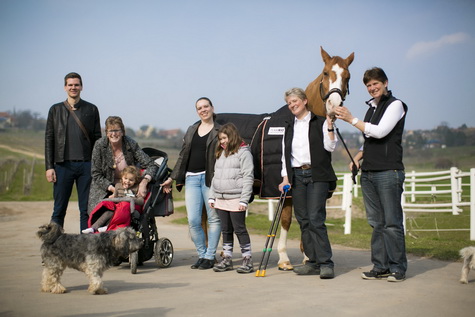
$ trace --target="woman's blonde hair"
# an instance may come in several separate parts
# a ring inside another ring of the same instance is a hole
[[[307,98],[305,91],[303,89],[295,87],[296,88],[292,88],[286,91],[284,95],[284,99],[287,103],[287,98],[292,95],[296,96],[302,100],[308,99]]]
[[[117,116],[110,116],[106,119],[105,123],[105,127],[106,131],[107,134],[107,132],[111,126],[116,125],[118,125],[122,131],[123,135],[125,135],[125,128],[122,120],[121,117]]]

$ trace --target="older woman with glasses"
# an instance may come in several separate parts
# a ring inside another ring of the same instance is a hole
[[[139,185],[138,197],[145,197],[147,193],[147,185],[157,171],[157,167],[152,160],[140,147],[136,141],[125,135],[125,128],[121,118],[116,116],[111,116],[106,119],[105,126],[107,135],[96,141],[93,149],[92,158],[92,180],[88,204],[89,215],[102,200],[112,195],[115,191],[114,185],[120,181],[120,175],[122,170],[129,165],[137,166],[146,170],[143,174],[143,178]],[[130,225],[130,210],[122,214],[116,210],[114,217],[111,221],[115,221],[114,226],[109,226],[108,230],[112,230],[119,227],[125,227]]]

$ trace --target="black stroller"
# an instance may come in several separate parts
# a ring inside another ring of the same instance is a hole
[[[137,266],[150,259],[154,256],[156,264],[161,268],[165,268],[170,266],[173,260],[174,252],[172,242],[167,238],[163,237],[159,238],[155,217],[164,217],[173,214],[173,202],[172,195],[163,193],[161,184],[168,178],[171,172],[167,165],[168,157],[165,152],[151,148],[143,148],[143,151],[153,159],[159,168],[150,183],[149,193],[145,201],[142,214],[135,210],[132,214],[131,227],[136,230],[138,235],[142,237],[144,241],[144,246],[139,250],[129,255],[129,261],[132,275],[137,273]]]

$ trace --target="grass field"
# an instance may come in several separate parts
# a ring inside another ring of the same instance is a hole
[[[461,248],[471,245],[475,246],[475,241],[470,241],[469,231],[459,231],[449,232],[445,231],[435,232],[411,232],[410,229],[406,237],[406,246],[407,252],[415,255],[443,260],[454,261],[459,260],[458,252]],[[344,218],[332,218],[330,214],[326,223],[329,236],[331,243],[361,249],[369,249],[371,236],[371,228],[364,217],[353,217],[351,234],[347,235],[344,234]],[[454,216],[450,214],[437,214],[436,216],[428,214],[413,215],[420,228],[431,229],[435,228],[434,223],[437,222],[438,229],[459,228],[469,228],[470,222],[469,211],[465,211],[462,215]],[[266,214],[262,213],[250,212],[246,220],[247,227],[251,233],[265,235],[269,233],[270,223]],[[288,235],[289,239],[300,239],[300,232],[297,221],[294,219]],[[185,225],[187,224],[186,213],[185,207],[180,207],[175,210],[183,217],[174,220],[175,223]],[[251,208],[255,209],[253,205]]]
[[[14,132],[0,132],[0,201],[37,201],[52,200],[52,185],[45,180],[44,160],[43,156],[44,146],[44,132],[16,131]],[[468,245],[475,245],[475,241],[469,241],[469,231],[442,231],[446,229],[468,229],[470,225],[469,209],[465,208],[462,214],[455,216],[448,213],[418,214],[411,213],[406,225],[408,232],[406,239],[406,246],[408,252],[416,255],[454,261],[459,259],[458,250]],[[330,239],[332,243],[350,247],[368,249],[370,244],[371,230],[365,219],[362,198],[355,198],[352,206],[353,210],[352,233],[344,236],[344,217],[334,217],[330,210],[327,222]],[[461,164],[456,166],[465,171],[475,166],[475,148],[455,149],[437,149],[405,159],[407,170],[425,171],[430,170],[438,158],[447,156],[453,161]],[[267,218],[266,211],[266,204],[253,203],[247,221],[248,228],[253,233],[266,235],[269,229],[270,223]],[[142,146],[157,147],[168,153],[169,157],[169,166],[173,167],[178,155],[178,149],[164,149],[156,142],[138,140]],[[292,239],[298,239],[300,234],[297,223],[295,219],[288,236]],[[181,213],[183,217],[175,221],[183,224],[187,224],[185,208],[177,208],[176,212]],[[345,157],[334,164],[342,167],[336,171],[344,172],[346,164]],[[185,199],[183,193],[174,192],[174,197],[176,201]],[[410,231],[416,229],[436,229],[440,231],[431,232]],[[72,200],[77,200],[76,194],[73,190]],[[469,196],[464,192],[464,198]]]

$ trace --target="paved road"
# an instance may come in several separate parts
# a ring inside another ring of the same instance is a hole
[[[293,273],[278,271],[276,267],[277,255],[273,253],[266,277],[257,278],[253,274],[241,275],[234,272],[216,273],[210,270],[204,271],[192,270],[188,267],[197,259],[186,226],[171,225],[168,219],[158,218],[160,236],[170,238],[175,248],[175,258],[171,268],[159,269],[152,259],[140,267],[136,275],[132,275],[127,264],[111,268],[103,277],[110,294],[94,296],[87,293],[87,280],[83,273],[67,269],[62,280],[70,292],[60,295],[40,293],[39,286],[42,267],[39,253],[40,241],[34,236],[38,226],[49,221],[52,203],[0,202],[0,316],[201,316],[349,316],[474,316],[475,304],[475,272],[471,272],[469,285],[463,285],[458,282],[462,263],[445,262],[409,256],[408,280],[401,283],[389,283],[385,281],[367,281],[360,278],[361,272],[369,269],[370,253],[366,250],[357,250],[334,246],[334,261],[336,265],[336,279],[323,281],[316,276],[297,276]],[[78,208],[72,204],[66,220],[66,231],[78,232]],[[264,237],[252,235],[255,263],[260,260],[260,251],[264,245]],[[289,255],[295,265],[301,260],[296,240],[289,243]]]

